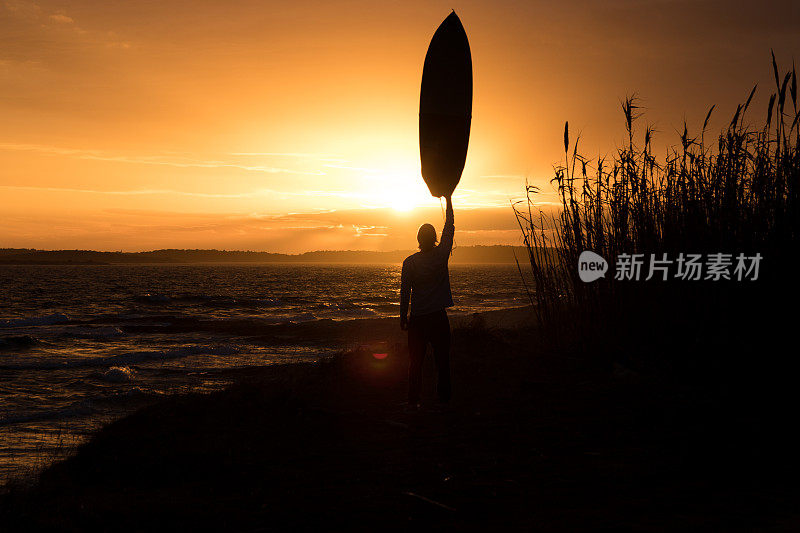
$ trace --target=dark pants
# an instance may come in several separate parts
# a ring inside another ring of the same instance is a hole
[[[417,403],[420,399],[423,363],[428,343],[432,345],[438,375],[437,382],[437,391],[440,402],[446,403],[450,400],[451,392],[450,370],[449,365],[450,329],[448,317],[445,309],[429,314],[416,316],[412,315],[409,320],[408,331],[408,342],[410,359],[409,372],[409,384],[408,399],[409,403]]]

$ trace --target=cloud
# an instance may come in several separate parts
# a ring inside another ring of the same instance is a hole
[[[49,16],[49,19],[55,22],[63,24],[72,24],[75,22],[72,18],[62,14],[53,14]]]
[[[391,209],[358,209],[335,211],[296,213],[279,215],[247,214],[181,213],[166,211],[123,209],[113,209],[77,215],[63,215],[19,214],[6,216],[0,235],[4,246],[52,248],[88,248],[106,250],[146,250],[160,248],[210,248],[255,250],[293,253],[321,249],[382,250],[413,249],[416,245],[415,235],[420,224],[428,221],[441,228],[441,214],[436,207],[402,215]],[[510,208],[502,209],[459,209],[456,213],[456,243],[461,246],[480,244],[519,244],[522,239]]]
[[[37,19],[41,14],[42,10],[36,3],[23,0],[8,0],[2,3],[4,8],[16,18],[31,20]]]
[[[283,197],[310,197],[317,198],[325,196],[331,196],[343,198],[358,198],[368,196],[358,193],[335,191],[309,190],[300,190],[288,191],[266,188],[261,188],[245,192],[233,193],[200,192],[169,189],[146,189],[112,190],[64,187],[34,186],[6,185],[0,185],[0,189],[24,191],[83,194],[123,196],[168,195],[173,195],[202,198],[236,199],[262,197],[272,195]],[[285,215],[260,215],[275,218]]]
[[[484,175],[480,176],[481,178],[492,179],[506,179],[525,182],[526,177],[525,175],[517,174],[497,174],[493,175]]]
[[[132,43],[107,28],[86,28],[79,26],[74,18],[62,10],[52,10],[26,0],[8,0],[0,5],[0,33],[3,37],[3,44],[0,48],[0,60],[21,68],[14,74],[21,77],[31,74],[23,67],[30,63],[34,63],[41,68],[68,76],[78,73],[83,76],[97,76],[110,66],[107,61],[113,61],[113,57],[104,56],[106,49],[124,49],[131,48]]]
[[[325,175],[325,172],[314,170],[299,170],[263,165],[250,165],[231,161],[194,159],[186,157],[151,155],[127,156],[110,154],[101,150],[73,149],[44,145],[8,143],[0,143],[0,150],[35,152],[81,159],[103,161],[149,165],[158,165],[182,168],[231,168],[254,172],[275,173],[283,173],[318,176]]]
[[[252,197],[260,193],[210,193],[183,191],[166,189],[115,190],[105,190],[53,187],[23,186],[0,185],[0,188],[8,190],[19,190],[49,192],[58,192],[90,194],[134,196],[143,195],[176,195],[197,197],[204,198],[243,198]]]
[[[236,156],[261,157],[280,157],[291,158],[314,159],[321,162],[340,163],[344,163],[348,161],[339,156],[332,154],[298,152],[230,152],[229,155]]]
[[[386,226],[379,226],[361,225],[353,224],[352,227],[354,229],[356,237],[387,237],[390,235],[384,231],[388,229]]]
[[[340,169],[347,170],[354,170],[370,174],[383,172],[383,169],[371,168],[366,167],[350,166],[339,164],[326,164],[323,166],[330,168]]]
[[[311,212],[280,215],[271,219],[278,224],[294,223],[301,221],[318,225],[370,228],[380,228],[382,232],[393,234],[411,234],[416,235],[416,231],[422,223],[429,222],[437,226],[444,224],[439,208],[419,208],[409,213],[402,213],[386,208],[375,209],[352,209],[323,212]],[[458,208],[456,212],[456,223],[457,231],[483,232],[493,230],[518,230],[518,226],[510,206],[499,208],[484,208],[468,209]]]

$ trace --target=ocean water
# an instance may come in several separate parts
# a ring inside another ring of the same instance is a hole
[[[259,264],[255,265],[146,265],[0,266],[0,481],[38,467],[69,451],[98,426],[156,397],[177,392],[213,390],[230,383],[233,373],[245,367],[316,360],[373,339],[347,335],[356,320],[398,316],[400,265]],[[527,305],[528,301],[516,265],[451,265],[451,283],[456,304],[452,315]]]

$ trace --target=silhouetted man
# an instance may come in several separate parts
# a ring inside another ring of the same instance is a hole
[[[423,363],[428,343],[432,345],[437,371],[437,391],[440,402],[446,403],[450,400],[451,390],[449,361],[450,329],[446,308],[453,306],[449,277],[448,262],[452,250],[454,233],[454,213],[451,199],[448,195],[445,224],[442,233],[441,242],[437,245],[436,229],[430,224],[423,224],[419,229],[417,237],[420,251],[406,258],[402,265],[400,309],[401,329],[408,331],[408,343],[410,356],[408,402],[411,409],[419,407]],[[410,308],[410,318],[406,317]]]

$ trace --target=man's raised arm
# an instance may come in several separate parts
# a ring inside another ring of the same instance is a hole
[[[454,214],[451,196],[446,196],[446,204],[445,225],[442,232],[442,235],[439,247],[448,257],[452,250],[454,234]]]

